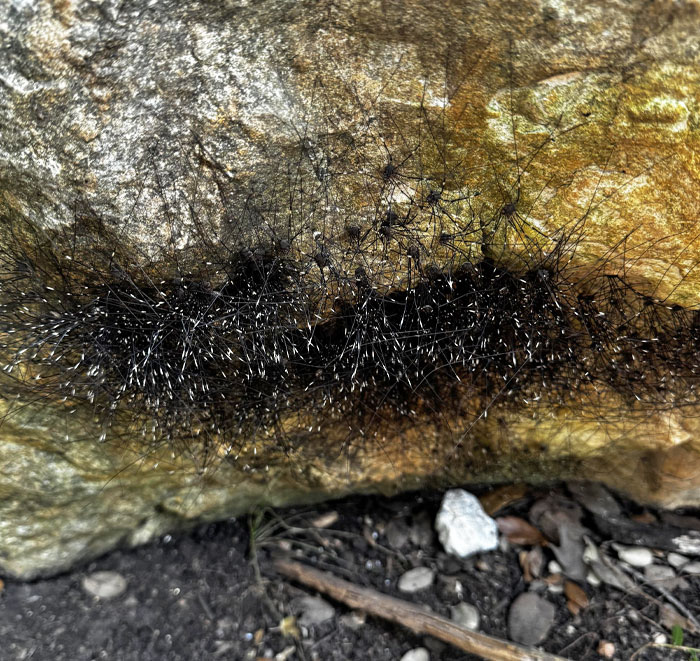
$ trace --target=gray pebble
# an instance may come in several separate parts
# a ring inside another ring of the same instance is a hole
[[[433,571],[426,567],[418,567],[408,571],[401,576],[398,581],[398,589],[403,592],[411,593],[419,591],[428,587],[432,584],[435,576]]]
[[[685,556],[674,552],[668,553],[667,560],[672,567],[677,569],[682,566],[689,562],[689,559]]]
[[[303,626],[308,626],[321,623],[332,618],[335,614],[335,609],[327,602],[319,597],[303,596],[295,603],[300,610],[301,614],[298,621]]]
[[[467,629],[474,631],[478,630],[480,622],[480,614],[477,608],[471,604],[465,602],[461,602],[451,608],[451,619],[457,624]]]
[[[391,548],[398,550],[402,549],[407,544],[409,536],[409,528],[405,522],[401,520],[393,520],[386,526],[385,533],[388,543]]]
[[[652,564],[645,567],[644,570],[644,574],[646,579],[652,582],[666,581],[675,577],[675,572],[673,568],[665,565],[656,565]]]
[[[547,600],[533,593],[523,593],[517,597],[511,605],[508,616],[508,629],[510,640],[526,645],[535,645],[545,640],[554,622],[555,614],[555,607]]]

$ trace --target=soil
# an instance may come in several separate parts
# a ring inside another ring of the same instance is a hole
[[[461,560],[445,554],[431,527],[442,496],[437,493],[410,493],[395,498],[357,497],[312,507],[260,512],[247,518],[204,526],[188,534],[166,536],[155,543],[132,550],[118,550],[73,572],[25,584],[7,579],[0,595],[1,659],[47,661],[109,659],[121,661],[214,659],[295,661],[366,660],[399,660],[410,649],[426,647],[432,660],[452,661],[478,659],[432,638],[417,636],[399,626],[356,612],[329,600],[333,608],[330,619],[309,623],[302,597],[315,594],[274,574],[271,559],[281,552],[352,582],[430,607],[434,612],[450,617],[450,607],[464,600],[476,606],[481,616],[480,631],[504,639],[508,637],[507,618],[512,601],[534,585],[526,583],[519,557],[520,546],[502,541],[500,549]],[[662,634],[670,644],[673,635],[667,622],[661,624],[660,609],[668,607],[664,596],[646,586],[646,596],[581,582],[590,603],[574,616],[561,589],[541,581],[539,593],[556,607],[555,623],[540,648],[576,660],[603,659],[598,650],[602,640],[614,644],[614,659],[665,660],[694,660],[691,652],[646,645]],[[127,580],[126,591],[112,599],[101,599],[86,592],[82,580],[97,571],[116,572]],[[700,575],[683,575],[669,591],[696,618],[700,613]],[[430,587],[413,594],[399,593],[397,580],[406,570],[423,565],[435,570],[436,579]],[[526,517],[530,505],[546,493],[532,489],[497,513]],[[658,518],[658,513],[624,503],[626,516]],[[685,630],[682,644],[699,648],[700,636]],[[667,553],[657,551],[654,563],[665,564]],[[545,577],[552,550],[544,546]],[[555,497],[568,495],[563,487],[551,490]],[[593,530],[599,545],[606,541]]]

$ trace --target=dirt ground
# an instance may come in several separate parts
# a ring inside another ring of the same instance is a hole
[[[605,583],[577,582],[584,594],[583,605],[573,604],[566,580],[557,573],[551,542],[515,544],[502,535],[500,549],[461,560],[445,554],[432,527],[442,493],[408,493],[394,499],[358,497],[307,508],[259,512],[247,518],[218,523],[132,550],[119,550],[66,574],[25,584],[7,579],[0,596],[0,659],[46,661],[108,659],[121,661],[210,659],[295,661],[366,660],[399,660],[408,651],[424,647],[430,660],[461,661],[479,658],[330,600],[307,599],[317,594],[275,574],[271,558],[282,553],[345,579],[425,606],[449,618],[452,606],[464,601],[476,607],[480,616],[479,631],[505,639],[509,636],[508,617],[513,600],[523,591],[534,591],[555,606],[552,627],[540,648],[571,659],[697,660],[692,651],[648,645],[654,641],[700,647],[700,638],[691,621],[700,617],[700,575],[670,567],[667,551],[652,550],[655,564],[666,568],[666,595],[675,601],[675,606],[650,582],[645,582],[642,569],[628,569],[637,589],[622,590]],[[536,501],[574,498],[563,486],[549,490],[524,489],[506,500],[495,516],[512,516],[524,522]],[[127,582],[124,590],[109,599],[95,596],[85,588],[85,580],[97,572],[115,572]],[[416,566],[432,569],[434,578],[431,586],[411,594],[398,591],[398,577]],[[663,514],[619,500],[625,517],[663,531]],[[610,539],[596,527],[589,512],[582,520],[599,549],[610,549]],[[525,552],[536,548],[541,568],[530,566]],[[684,512],[686,524],[700,523],[697,512]]]

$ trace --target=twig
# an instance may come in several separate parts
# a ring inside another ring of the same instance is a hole
[[[700,648],[696,648],[680,645],[676,645],[664,643],[647,642],[638,649],[634,653],[630,658],[629,661],[634,661],[641,653],[643,651],[648,648],[661,648],[684,652],[694,653],[700,652]]]
[[[661,594],[665,599],[679,610],[696,629],[700,631],[700,623],[691,611],[681,602],[676,598],[666,589],[652,582],[647,580],[645,576],[631,567],[621,564],[620,567],[625,571],[635,577],[643,583],[651,587]]]
[[[373,589],[360,587],[326,572],[320,571],[290,560],[279,559],[274,562],[275,569],[285,576],[324,593],[349,606],[402,625],[418,634],[428,634],[451,644],[456,647],[469,653],[476,654],[489,661],[565,661],[564,657],[522,647],[516,644],[466,629],[443,617],[427,612],[421,606],[383,594]]]

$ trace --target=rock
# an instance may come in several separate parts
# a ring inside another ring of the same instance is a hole
[[[618,544],[613,544],[614,548],[617,550],[619,559],[635,567],[642,568],[652,564],[654,559],[652,552],[648,549],[644,547],[625,547]]]
[[[366,612],[354,610],[340,616],[339,619],[340,623],[352,630],[358,630],[364,626],[366,622]]]
[[[652,564],[644,567],[644,575],[646,579],[652,582],[662,582],[672,579],[676,576],[674,568],[663,565],[656,565]]]
[[[305,596],[295,601],[295,605],[301,614],[297,621],[303,626],[309,626],[322,623],[334,617],[335,613],[335,609],[327,602],[319,597]]]
[[[421,511],[414,519],[409,531],[409,539],[413,545],[423,549],[430,547],[434,539],[434,533],[432,523],[430,517],[427,512]]]
[[[683,574],[684,573],[695,575],[700,574],[700,562],[690,562],[690,563],[683,565],[680,570]]]
[[[461,602],[458,604],[451,607],[451,619],[457,624],[470,630],[475,631],[479,630],[480,620],[480,614],[477,608],[471,604],[465,602]]]
[[[508,630],[510,639],[521,644],[530,646],[538,644],[545,640],[554,622],[555,614],[555,607],[547,600],[537,595],[530,593],[523,593],[517,597],[511,605],[508,616]]]
[[[555,560],[550,560],[547,567],[550,574],[558,574],[563,572],[562,566]]]
[[[430,656],[428,650],[425,648],[421,647],[419,648],[415,648],[406,652],[401,658],[400,661],[430,661]]]
[[[686,556],[673,552],[669,552],[667,556],[667,561],[673,568],[678,569],[690,561]]]
[[[476,497],[462,489],[453,489],[445,493],[440,509],[436,517],[435,526],[439,538],[446,552],[453,554],[461,558],[465,558],[476,553],[495,549],[498,545],[498,529],[495,521],[485,513]]]
[[[432,585],[436,574],[430,569],[426,567],[417,567],[406,572],[399,578],[397,586],[400,591],[408,593],[413,593],[424,589]]]
[[[605,658],[611,659],[614,657],[616,649],[614,643],[605,640],[601,640],[597,648],[597,651],[599,655]]]
[[[126,579],[121,574],[111,571],[99,571],[88,575],[82,579],[82,586],[85,591],[94,596],[103,599],[111,599],[119,596],[125,592],[127,585]]]
[[[586,576],[586,582],[587,582],[594,587],[600,586],[602,582],[601,580],[593,571],[589,571]]]
[[[399,519],[395,520],[391,520],[387,525],[385,529],[385,535],[389,546],[396,550],[401,550],[407,543],[409,536],[409,529],[405,521]]]

